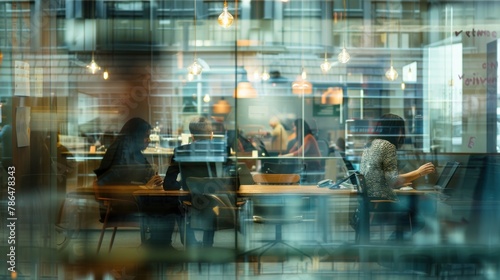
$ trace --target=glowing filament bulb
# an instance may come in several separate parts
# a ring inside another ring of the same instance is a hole
[[[219,25],[223,27],[223,28],[227,28],[231,26],[234,20],[233,16],[228,12],[228,8],[226,0],[224,3],[223,12],[219,15],[218,20]]]
[[[195,76],[201,74],[201,73],[203,69],[201,65],[197,63],[196,59],[188,68],[189,74],[191,74]]]

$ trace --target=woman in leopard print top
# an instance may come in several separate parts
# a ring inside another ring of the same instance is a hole
[[[396,150],[404,143],[405,135],[405,121],[400,117],[393,114],[385,114],[379,120],[373,132],[374,135],[372,139],[367,145],[362,155],[360,167],[360,172],[365,176],[367,188],[367,193],[369,197],[393,200],[397,200],[397,196],[393,189],[403,186],[410,185],[412,181],[435,171],[434,165],[430,162],[423,165],[413,171],[403,174],[399,174],[397,163],[397,155]]]

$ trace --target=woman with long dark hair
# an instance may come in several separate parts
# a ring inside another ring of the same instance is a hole
[[[323,169],[323,167],[320,159],[321,155],[318,144],[308,123],[303,120],[299,118],[294,121],[293,126],[293,131],[296,136],[293,144],[289,150],[287,154],[281,155],[284,157],[311,157],[315,159],[305,159],[303,163],[306,163],[306,171],[319,171]]]
[[[372,199],[379,199],[393,201],[396,203],[386,203],[383,207],[387,207],[399,212],[406,211],[410,213],[412,220],[412,228],[413,232],[420,230],[424,224],[416,212],[407,201],[401,201],[394,191],[394,189],[410,185],[412,181],[435,171],[435,166],[431,163],[425,163],[415,170],[402,174],[399,173],[397,161],[397,149],[403,145],[405,138],[405,121],[399,116],[392,114],[385,114],[378,120],[374,129],[372,138],[367,144],[362,154],[360,166],[360,173],[364,175],[366,182],[367,190],[367,195]]]
[[[156,174],[153,167],[142,153],[148,146],[150,142],[151,124],[140,118],[133,118],[125,123],[116,139],[107,150],[98,169],[94,170],[97,176],[99,185],[111,185],[115,184],[134,185],[143,185],[150,186],[161,185],[163,181],[161,177]]]
[[[404,144],[405,138],[405,121],[399,116],[392,114],[384,114],[378,121],[373,131],[373,135],[362,154],[360,168],[360,172],[365,176],[368,187],[368,195],[371,197],[396,200],[397,197],[393,189],[408,185],[415,180],[430,173],[435,172],[435,168],[433,164],[429,162],[421,166],[417,169],[407,173],[399,174],[396,151]]]

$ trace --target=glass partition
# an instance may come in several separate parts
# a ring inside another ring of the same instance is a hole
[[[94,251],[95,232],[100,232],[99,211],[102,204],[93,197],[95,173],[126,122],[136,116],[151,124],[148,146],[141,153],[162,178],[172,164],[174,149],[193,141],[189,126],[194,117],[203,116],[211,120],[214,139],[225,140],[230,161],[223,176],[238,176],[238,170],[244,166],[245,180],[236,182],[233,191],[242,186],[254,186],[250,176],[261,173],[296,173],[301,176],[297,185],[311,193],[299,195],[307,200],[303,215],[311,227],[282,230],[286,237],[297,229],[296,242],[313,254],[325,249],[330,253],[337,241],[356,246],[355,233],[348,221],[357,206],[355,180],[339,181],[361,169],[363,153],[376,133],[375,128],[380,117],[390,112],[403,118],[405,138],[396,152],[398,172],[412,177],[413,189],[433,187],[433,204],[426,234],[414,240],[416,246],[454,244],[453,250],[463,250],[473,245],[497,246],[498,158],[500,148],[498,90],[498,14],[500,3],[493,1],[423,1],[245,0],[235,1],[191,0],[126,1],[91,0],[83,1],[0,1],[0,88],[2,177],[4,210],[7,224],[14,222],[16,230],[1,230],[6,241],[15,240],[16,259],[0,275],[10,275],[16,265],[19,278],[77,279],[78,272],[72,261],[74,256],[86,268],[94,268],[93,258],[81,252]],[[239,253],[254,246],[255,228],[250,201],[258,201],[250,191],[236,194],[238,223],[220,244],[234,255],[227,263],[248,262]],[[447,162],[458,162],[459,166],[445,189],[434,188]],[[338,191],[347,189],[353,193],[320,199],[316,193],[320,182]],[[481,255],[479,263],[467,262],[486,277],[485,266],[498,261],[497,257]],[[42,252],[31,259],[24,256],[32,248],[53,250],[46,268]],[[229,27],[220,27],[218,19],[226,4],[234,20]],[[418,168],[427,161],[435,165],[435,172],[416,177]],[[177,235],[172,245],[184,253],[181,238]],[[304,239],[317,241],[327,247],[306,246]],[[128,248],[119,239],[120,229],[114,246]],[[433,265],[444,268],[444,261],[434,259]],[[153,260],[169,264],[178,260],[167,259]],[[181,234],[182,223],[178,222],[174,232]],[[393,187],[399,197],[404,197],[397,185]],[[255,276],[246,268],[243,275]],[[145,233],[148,226],[143,226],[138,232]],[[451,269],[450,276],[460,273]],[[135,235],[131,240],[141,243]]]

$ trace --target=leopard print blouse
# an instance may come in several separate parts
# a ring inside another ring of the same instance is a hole
[[[373,198],[397,200],[397,196],[392,188],[395,184],[398,178],[399,173],[397,165],[397,158],[396,147],[388,141],[380,139],[376,139],[369,143],[363,152],[360,165],[360,173],[364,175],[366,182],[368,196]]]

